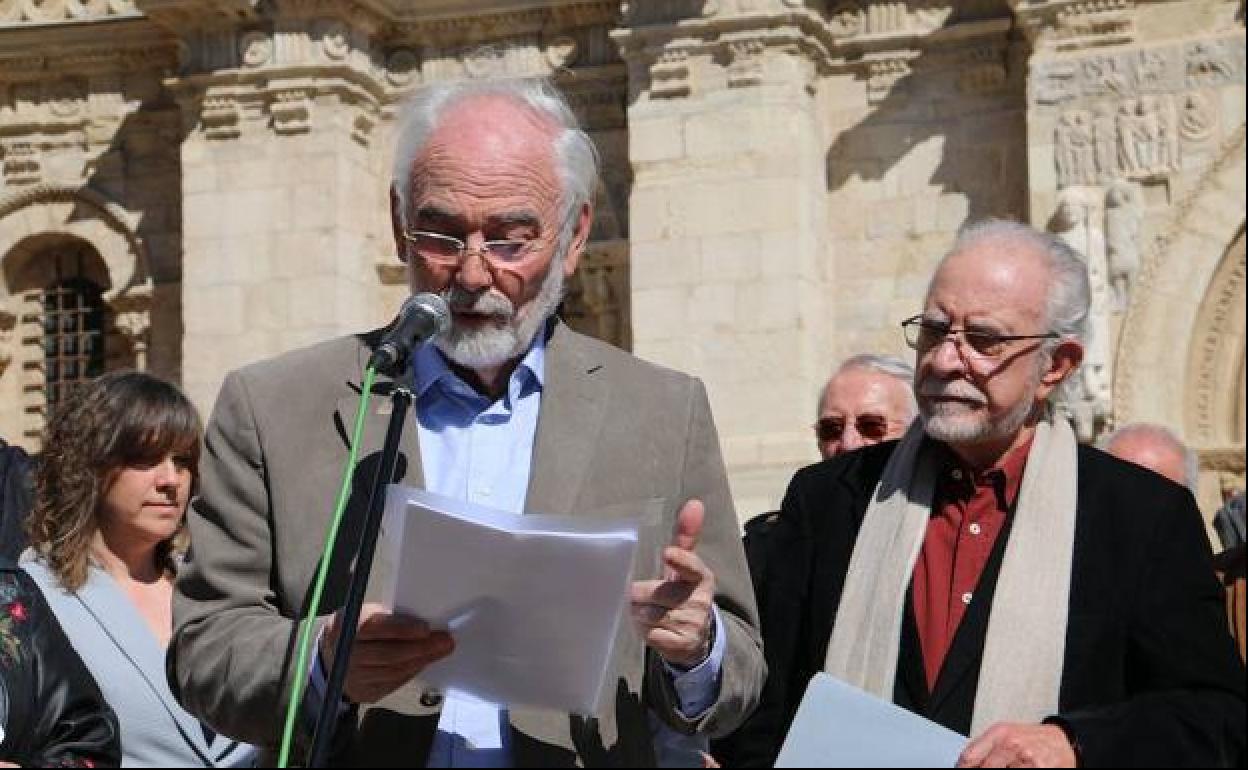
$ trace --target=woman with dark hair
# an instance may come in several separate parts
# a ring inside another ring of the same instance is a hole
[[[35,501],[29,522],[31,551],[22,563],[39,587],[120,720],[123,766],[175,766],[236,767],[253,763],[255,749],[215,734],[184,710],[173,697],[165,676],[165,653],[172,631],[172,584],[178,567],[183,519],[196,478],[202,425],[195,409],[177,387],[142,372],[113,372],[75,390],[50,420],[35,471]]]
[[[95,682],[72,647],[32,579],[14,565],[0,562],[0,767],[96,767],[117,766],[121,760],[116,719],[104,700]]]

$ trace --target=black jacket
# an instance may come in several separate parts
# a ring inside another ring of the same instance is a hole
[[[24,572],[10,564],[0,564],[0,726],[4,735],[0,743],[0,760],[26,767],[84,767],[119,766],[121,758],[118,726],[113,712],[104,701],[96,683],[70,643],[38,588]]]
[[[23,527],[25,519],[30,509],[32,499],[30,457],[19,447],[10,446],[0,439],[0,560],[15,563],[26,545],[27,540]]]
[[[1078,742],[1083,762],[1089,766],[1211,766],[1242,762],[1245,742],[1245,671],[1229,636],[1222,589],[1214,577],[1210,550],[1192,494],[1157,475],[1084,446],[1078,454],[1078,495],[1069,620],[1058,716]],[[822,669],[854,542],[874,487],[896,443],[891,441],[799,470],[790,484],[780,518],[770,534],[766,573],[760,587],[760,614],[770,676],[758,710],[738,732],[715,748],[725,766],[771,766],[811,675]],[[894,693],[894,702],[964,734],[968,732],[993,591],[1006,536],[1003,532],[932,692],[928,693],[912,611],[906,613]]]

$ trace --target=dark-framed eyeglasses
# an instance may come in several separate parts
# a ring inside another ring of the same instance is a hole
[[[991,332],[952,327],[949,323],[925,318],[920,314],[907,319],[901,322],[906,342],[913,349],[921,353],[931,350],[944,342],[949,337],[960,334],[965,342],[965,349],[974,357],[986,359],[995,358],[1003,354],[1011,342],[1025,340],[1057,339],[1060,335],[1055,332],[1032,335],[1002,335]]]
[[[418,255],[423,259],[448,266],[458,266],[470,252],[479,254],[488,261],[496,264],[507,265],[522,262],[540,242],[536,240],[510,239],[484,241],[477,249],[469,249],[465,241],[456,237],[434,232],[416,230],[418,231],[405,231],[401,234],[411,244]]]
[[[853,422],[854,428],[863,439],[870,441],[882,441],[888,436],[890,425],[888,419],[880,415],[871,415],[865,414],[856,416]],[[821,442],[840,441],[849,425],[845,418],[836,416],[827,416],[819,418],[814,426],[817,438]]]

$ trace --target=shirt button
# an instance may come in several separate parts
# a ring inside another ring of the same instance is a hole
[[[954,468],[951,473],[951,477],[955,480],[961,480],[963,476],[962,470]]]
[[[426,691],[421,694],[419,701],[424,708],[433,708],[439,706],[443,701],[443,696],[439,693],[435,691]]]
[[[962,594],[961,599],[964,604],[969,605],[972,600],[972,592],[966,592]]]
[[[976,522],[972,522],[968,528],[970,534],[975,535],[980,535],[982,531],[980,524]]]

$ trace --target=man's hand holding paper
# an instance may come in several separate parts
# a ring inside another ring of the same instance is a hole
[[[362,607],[357,634],[350,658],[344,691],[348,699],[356,703],[373,703],[382,699],[422,672],[429,665],[449,655],[455,649],[451,635],[443,631],[432,631],[423,621],[393,614],[380,604],[368,603]],[[320,641],[320,653],[323,662],[332,660],[341,629],[339,613],[335,613],[326,625]]]

